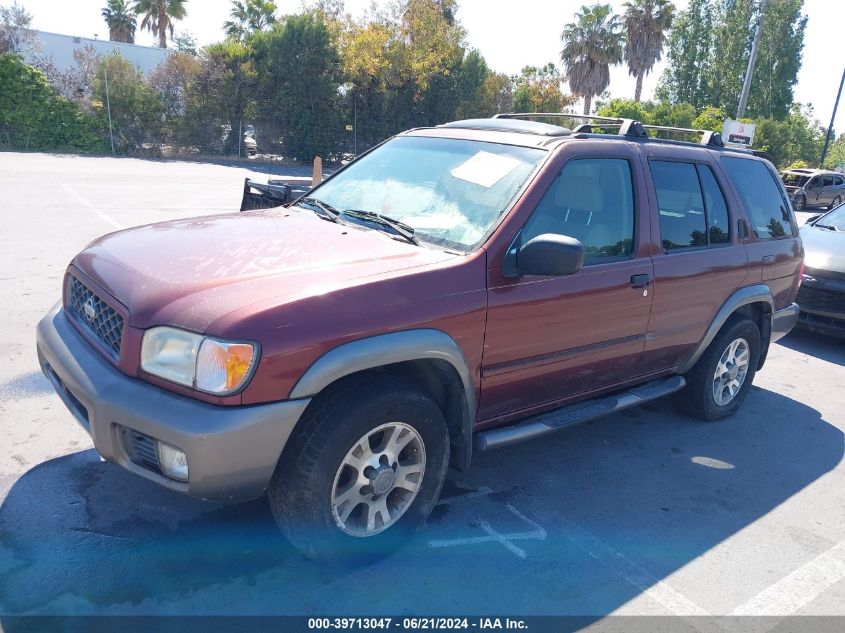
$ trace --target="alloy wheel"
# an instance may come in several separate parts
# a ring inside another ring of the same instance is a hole
[[[729,344],[720,358],[714,374],[713,385],[713,396],[715,403],[719,406],[726,406],[731,403],[740,391],[745,381],[749,369],[750,349],[748,342],[743,338],[738,338]]]
[[[373,536],[385,530],[398,521],[412,504],[421,486],[425,469],[425,447],[421,436],[412,426],[399,422],[392,422],[378,427],[368,432],[355,443],[343,459],[334,479],[331,502],[333,516],[338,527],[350,536],[363,537]]]

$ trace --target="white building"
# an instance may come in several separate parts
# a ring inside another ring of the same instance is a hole
[[[36,44],[23,55],[26,62],[32,63],[36,55],[45,58],[52,58],[53,63],[58,70],[62,71],[75,65],[73,53],[76,49],[80,49],[90,44],[98,54],[105,56],[116,50],[131,63],[140,68],[144,74],[149,74],[164,61],[174,51],[166,49],[131,44],[59,34],[34,30]]]

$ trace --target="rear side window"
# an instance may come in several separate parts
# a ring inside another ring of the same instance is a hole
[[[695,165],[687,163],[652,161],[650,167],[658,199],[661,239],[664,250],[671,251],[691,247],[707,246],[707,225],[705,213],[704,201]]]
[[[697,165],[697,168],[704,197],[708,228],[709,241],[710,245],[726,244],[730,242],[730,223],[728,211],[724,196],[710,167],[703,165]]]
[[[764,163],[760,161],[734,157],[721,157],[722,165],[735,186],[749,215],[756,235],[761,239],[772,239],[793,235],[793,224],[791,212],[774,177]]]

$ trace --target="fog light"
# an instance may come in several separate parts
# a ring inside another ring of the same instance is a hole
[[[159,465],[164,475],[177,480],[187,482],[189,473],[187,458],[186,454],[181,450],[166,443],[159,441],[157,443],[157,450]]]

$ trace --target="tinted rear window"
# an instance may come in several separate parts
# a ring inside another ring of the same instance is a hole
[[[793,235],[793,222],[790,209],[773,175],[762,161],[733,157],[721,157],[722,165],[737,189],[747,211],[757,237],[761,239],[770,239]]]

